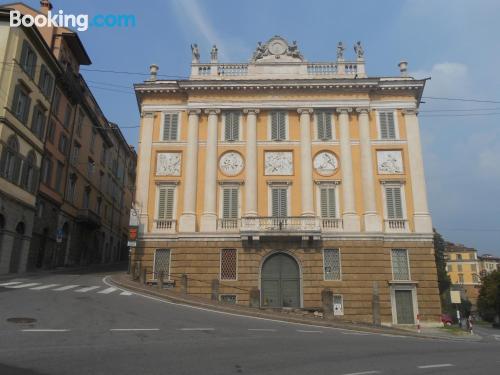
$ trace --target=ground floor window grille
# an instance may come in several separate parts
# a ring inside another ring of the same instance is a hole
[[[155,251],[154,262],[154,278],[158,278],[163,271],[163,279],[170,279],[170,261],[171,253],[170,249],[158,249]]]
[[[392,260],[393,276],[394,280],[410,280],[410,273],[409,268],[408,253],[406,249],[392,249]]]
[[[220,295],[220,301],[225,303],[232,304],[236,304],[237,299],[236,295],[224,294],[225,295]]]
[[[337,249],[323,249],[324,255],[324,280],[340,280],[341,278],[340,255],[340,251]]]
[[[220,280],[237,280],[237,249],[221,249],[220,264]]]

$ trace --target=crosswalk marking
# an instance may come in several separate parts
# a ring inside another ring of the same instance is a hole
[[[86,292],[100,288],[99,286],[89,286],[91,287],[86,287],[79,289],[75,290],[75,292],[85,293]]]
[[[52,290],[56,291],[64,291],[75,288],[81,286],[79,285],[66,285],[68,286],[65,286],[58,288]]]
[[[24,288],[33,286],[40,285],[40,283],[26,283],[28,284],[15,285],[11,286],[7,286],[7,288]]]
[[[51,288],[59,285],[61,284],[49,284],[47,285],[43,285],[32,288],[29,289],[33,290],[41,290]]]
[[[5,283],[1,283],[0,286],[6,286],[18,284],[21,284],[21,282],[7,282]]]
[[[117,288],[111,287],[108,288],[98,292],[100,294],[108,294],[113,292],[117,290]]]
[[[133,293],[126,291],[124,291],[120,293],[120,295],[127,296],[129,296],[133,294]]]

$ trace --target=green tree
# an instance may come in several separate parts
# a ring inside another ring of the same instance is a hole
[[[492,322],[500,317],[500,271],[495,271],[482,278],[482,285],[479,294],[477,306],[478,306],[478,311],[482,318],[487,321]]]
[[[445,241],[441,235],[434,228],[434,253],[436,265],[439,291],[441,300],[442,310],[445,313],[451,314],[455,311],[451,303],[450,296],[451,279],[448,274],[446,269],[445,250]]]

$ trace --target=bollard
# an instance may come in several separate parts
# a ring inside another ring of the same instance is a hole
[[[417,329],[417,333],[421,333],[420,318],[420,314],[417,314],[416,317]]]
[[[142,278],[141,283],[142,281],[142,284],[146,285],[147,283],[147,270],[145,266],[142,270],[142,275],[141,273]]]
[[[188,276],[186,274],[182,274],[181,277],[181,292],[184,294],[188,294]]]
[[[159,289],[163,289],[164,277],[164,271],[160,271],[158,277],[158,281],[157,285]]]
[[[257,288],[252,288],[249,292],[249,307],[260,308],[260,290]]]
[[[333,315],[333,292],[328,288],[326,288],[321,291],[322,310],[325,317],[329,317]]]
[[[211,285],[211,300],[218,301],[219,299],[219,286],[220,288],[219,280],[217,279],[213,279]]]
[[[381,325],[380,310],[380,299],[378,282],[374,280],[373,284],[372,301],[372,306],[373,324],[376,325]]]

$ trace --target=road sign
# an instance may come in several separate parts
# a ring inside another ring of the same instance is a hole
[[[460,291],[450,291],[451,303],[456,304],[460,304],[461,302],[461,300]]]
[[[136,241],[128,241],[127,244],[128,247],[136,247],[137,245]]]

